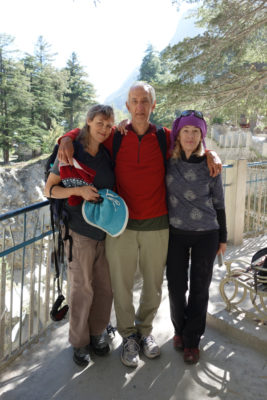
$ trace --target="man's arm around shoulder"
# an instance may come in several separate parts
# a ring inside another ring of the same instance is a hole
[[[73,143],[72,143],[77,137],[80,132],[80,131],[79,127],[75,129],[70,131],[66,133],[58,139],[59,148],[58,151],[58,158],[60,162],[67,163],[71,165],[73,165],[73,156],[74,150]],[[108,150],[109,150],[110,154],[112,154],[112,147],[114,131],[115,131],[116,127],[113,127],[111,135],[106,139],[103,143]]]
[[[58,139],[59,149],[58,148],[58,153],[57,155],[60,162],[66,163],[72,165],[73,165],[73,158],[74,148],[72,143],[76,138],[80,131],[80,130],[81,129],[77,128],[75,129],[70,131],[66,133]]]

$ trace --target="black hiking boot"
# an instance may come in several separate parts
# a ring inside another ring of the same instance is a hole
[[[84,367],[88,365],[90,361],[90,355],[89,355],[87,347],[82,347],[80,348],[73,348],[74,353],[73,354],[73,359],[76,364],[80,366]]]
[[[90,344],[93,350],[97,355],[102,356],[106,355],[110,350],[109,344],[107,342],[103,334],[100,335],[90,336]]]

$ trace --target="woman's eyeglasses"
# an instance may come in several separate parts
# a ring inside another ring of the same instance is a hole
[[[179,117],[183,117],[190,116],[192,114],[196,117],[200,119],[204,119],[203,114],[201,111],[193,110],[184,110],[186,111],[182,111]]]

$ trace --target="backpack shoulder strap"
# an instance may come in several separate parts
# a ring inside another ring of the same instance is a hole
[[[114,165],[115,167],[116,157],[118,152],[124,135],[122,135],[117,129],[114,134],[112,148],[112,156]]]
[[[57,156],[58,150],[58,145],[57,143],[54,147],[53,151],[50,155],[47,161],[46,160],[45,169],[45,180],[46,182],[50,171],[51,166],[52,167]]]
[[[167,159],[167,141],[165,131],[163,127],[157,127],[156,133],[159,144],[163,157],[165,169],[166,171]]]

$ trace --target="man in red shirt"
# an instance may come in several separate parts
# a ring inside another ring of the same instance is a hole
[[[106,241],[106,255],[109,263],[118,331],[123,339],[121,357],[122,363],[131,367],[138,366],[140,347],[147,358],[154,358],[160,355],[160,350],[152,334],[152,324],[160,303],[163,278],[167,255],[169,231],[168,214],[166,201],[165,172],[164,160],[156,134],[156,126],[150,123],[150,116],[156,105],[155,91],[151,85],[143,82],[138,82],[130,88],[126,105],[132,117],[131,122],[127,127],[127,135],[124,136],[117,154],[115,166],[116,188],[119,195],[125,199],[129,209],[129,221],[126,229],[123,234],[115,238],[107,236]],[[133,290],[135,274],[138,268],[142,276],[143,282],[139,305],[136,312],[133,303]],[[70,139],[64,136],[59,149],[59,157],[63,160],[69,157],[65,154],[71,154]],[[105,144],[112,154],[114,131]],[[168,148],[170,143],[170,129],[164,128]],[[77,132],[73,131],[67,135],[73,139]]]
[[[109,237],[106,241],[106,253],[110,266],[111,277],[118,330],[123,338],[121,360],[125,365],[134,367],[138,366],[140,346],[147,358],[154,358],[160,355],[160,350],[152,334],[152,324],[161,300],[161,290],[167,254],[169,231],[166,198],[164,160],[156,134],[156,126],[149,122],[150,116],[156,105],[155,93],[153,88],[148,84],[138,83],[131,87],[126,104],[132,118],[131,122],[127,127],[127,134],[123,139],[116,158],[115,171],[117,191],[125,200],[129,208],[129,220],[126,231],[114,241]],[[143,284],[138,308],[136,313],[133,304],[133,293],[134,277],[138,266],[143,279]],[[165,128],[166,139],[168,144],[170,131]]]

